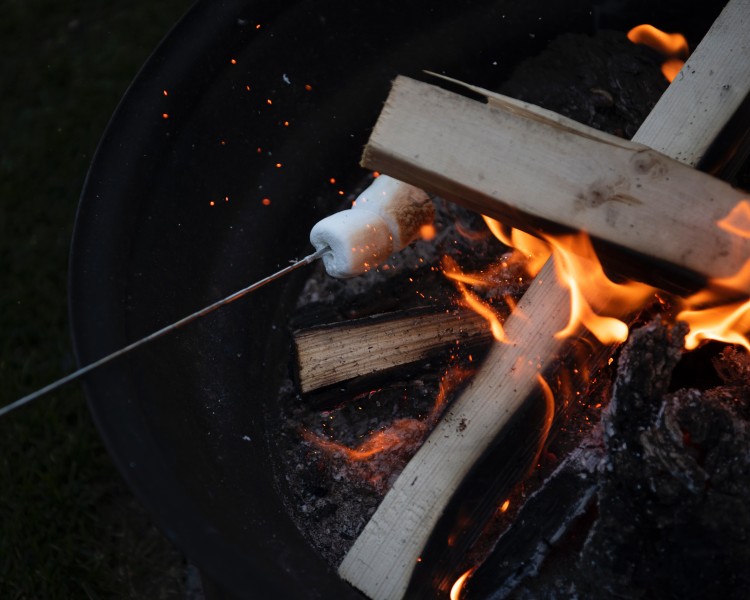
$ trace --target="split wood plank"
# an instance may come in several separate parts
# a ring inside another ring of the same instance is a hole
[[[486,320],[471,310],[437,310],[426,311],[400,311],[358,319],[312,327],[294,332],[293,336],[297,360],[297,376],[302,393],[307,393],[348,380],[427,359],[453,347],[467,348],[480,345],[492,339],[492,334]]]
[[[512,344],[494,343],[483,366],[468,389],[458,398],[430,437],[404,469],[340,565],[338,574],[375,600],[397,599],[403,597],[417,561],[434,527],[465,474],[508,421],[517,407],[535,390],[537,376],[552,362],[565,342],[553,336],[566,325],[568,316],[568,291],[556,281],[554,262],[549,260],[504,325]],[[706,98],[702,112],[691,110],[676,114],[681,103],[673,94],[664,94],[646,122],[663,123],[657,136],[641,127],[633,139],[659,145],[662,152],[693,166],[732,115],[727,114],[708,129],[703,125],[702,117],[712,112],[710,102],[717,102],[716,98]],[[735,0],[729,4],[693,54],[691,60],[694,64],[711,65],[716,82],[725,79],[723,55],[746,42],[746,25],[750,16],[750,0]],[[690,98],[692,86],[705,87],[700,78],[678,78],[673,82]],[[738,82],[745,94],[750,93],[750,72]],[[700,125],[702,134],[697,138],[688,133]],[[462,431],[457,427],[461,422],[465,427]],[[421,182],[406,180],[417,186]]]
[[[366,148],[362,164],[433,192],[513,227],[530,230],[559,226],[571,230],[580,230],[623,249],[666,262],[705,278],[727,278],[739,272],[750,256],[750,236],[743,237],[716,225],[750,194],[636,142],[619,139],[534,106],[481,90],[491,101],[486,104],[417,80],[398,76]],[[750,281],[735,281],[738,291],[750,294]]]

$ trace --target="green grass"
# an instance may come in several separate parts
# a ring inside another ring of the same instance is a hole
[[[5,404],[71,371],[74,367],[67,318],[67,258],[76,206],[87,168],[101,134],[120,97],[154,47],[190,4],[189,0],[94,1],[0,0],[0,303],[0,404]],[[80,390],[76,384],[0,419],[0,598],[178,598],[182,596],[183,558],[159,535],[127,490],[107,456],[90,419]]]

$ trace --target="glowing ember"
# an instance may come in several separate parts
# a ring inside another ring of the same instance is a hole
[[[423,225],[420,229],[420,236],[422,240],[428,241],[434,239],[436,232],[434,225],[432,223]]]
[[[681,69],[689,53],[689,48],[686,38],[680,33],[669,34],[647,24],[643,24],[633,28],[627,34],[628,39],[634,43],[647,45],[662,54],[668,59],[662,66],[662,72],[670,83]]]
[[[364,482],[384,492],[387,488],[391,477],[402,468],[409,456],[417,450],[444,411],[450,393],[473,372],[455,367],[446,372],[441,380],[438,393],[430,413],[422,420],[414,418],[404,418],[393,421],[389,426],[366,437],[360,444],[353,448],[347,446],[306,430],[301,432],[303,439],[328,456],[332,464],[338,463],[339,476]]]
[[[458,578],[451,588],[450,593],[450,600],[458,600],[467,580],[473,572],[474,568],[468,570]]]
[[[510,506],[510,500],[506,499],[499,508],[499,511],[502,513],[508,512],[507,511]]]

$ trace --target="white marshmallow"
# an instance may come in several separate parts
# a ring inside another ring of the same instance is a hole
[[[318,222],[311,230],[310,240],[317,251],[329,246],[331,251],[323,255],[322,260],[329,275],[340,278],[352,277],[366,272],[388,258],[393,253],[393,240],[387,223],[377,214],[364,210],[347,210],[336,213]]]
[[[329,246],[331,251],[322,256],[328,275],[341,278],[352,277],[363,273],[385,261],[390,255],[401,250],[419,237],[421,226],[432,223],[434,216],[434,208],[428,195],[420,189],[381,174],[356,200],[352,209],[334,214],[322,220],[312,228],[309,239],[317,251]]]

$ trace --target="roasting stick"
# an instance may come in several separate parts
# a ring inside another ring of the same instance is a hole
[[[7,405],[0,408],[0,417],[86,375],[92,371],[190,323],[318,259],[322,259],[329,274],[338,277],[352,277],[363,273],[402,249],[416,239],[422,226],[433,221],[434,208],[428,195],[419,189],[383,175],[358,197],[352,209],[335,213],[317,223],[311,231],[310,236],[315,252],[266,277],[83,367]]]
[[[565,327],[568,318],[569,292],[556,280],[554,262],[549,260],[504,326],[512,344],[495,344],[472,384],[457,400],[396,481],[340,565],[338,574],[375,600],[394,600],[404,596],[421,554],[437,522],[463,478],[515,412],[535,390],[537,373],[542,372],[552,363],[566,342],[555,338],[553,334]],[[727,6],[634,137],[634,141],[658,148],[663,153],[687,165],[695,166],[750,91],[750,47],[745,36],[750,24],[750,0],[735,0]],[[450,192],[466,182],[452,181],[444,173],[426,181],[424,168],[416,167],[411,174],[404,168],[390,172],[401,179],[452,199]],[[364,166],[386,172],[390,170],[365,150]],[[527,175],[532,181],[538,173],[530,171]],[[396,145],[390,145],[394,155],[400,150]],[[380,119],[391,117],[385,110]]]
[[[84,376],[94,370],[104,365],[194,321],[284,276],[301,267],[309,264],[329,253],[330,249],[325,247],[295,262],[273,274],[233,293],[228,296],[150,334],[79,369],[5,406],[0,409],[0,417],[40,397]]]

